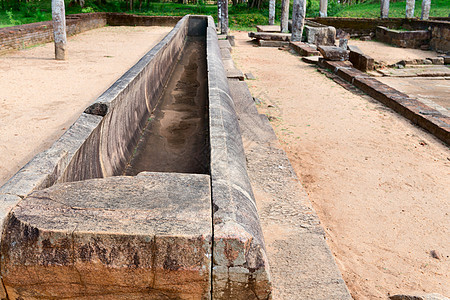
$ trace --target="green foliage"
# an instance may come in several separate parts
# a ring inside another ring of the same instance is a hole
[[[12,9],[6,11],[6,14],[8,18],[9,24],[13,26],[18,25],[22,24],[21,23],[21,22],[15,19],[14,16]]]
[[[93,8],[89,6],[82,8],[81,11],[83,13],[91,13],[95,12],[94,8]]]

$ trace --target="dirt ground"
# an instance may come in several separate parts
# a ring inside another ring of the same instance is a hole
[[[250,42],[246,32],[234,32],[236,43],[232,55],[238,67],[245,73],[251,72],[257,79],[247,82],[253,95],[262,101],[258,108],[260,112],[268,115],[282,145],[308,193],[326,231],[327,241],[354,299],[387,299],[388,295],[418,291],[450,295],[450,214],[450,149],[435,138],[369,97],[350,92],[317,71],[315,67],[302,62],[299,57],[276,48],[266,48],[256,47]],[[405,58],[398,48],[390,48],[388,53],[393,57]],[[437,254],[438,259],[431,256],[433,249]],[[303,251],[300,249],[288,249],[285,251]]]
[[[94,100],[170,31],[170,27],[105,27],[83,33],[68,39],[68,61],[55,61],[53,44],[47,44],[0,56],[0,113],[0,186],[35,155],[50,146],[78,117],[89,104]]]

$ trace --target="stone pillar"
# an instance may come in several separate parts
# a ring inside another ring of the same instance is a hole
[[[306,0],[294,0],[293,4],[292,21],[292,32],[291,41],[301,41],[302,34],[304,26],[304,23],[306,11]]]
[[[228,0],[221,0],[221,17],[220,32],[221,34],[225,34],[228,35]]]
[[[423,0],[422,3],[422,9],[421,16],[421,20],[427,20],[429,19],[429,15],[431,3],[431,0]]]
[[[288,29],[289,11],[289,0],[282,0],[282,4],[281,19],[281,32],[283,32],[285,33],[289,31]]]
[[[327,17],[327,10],[328,0],[320,0],[320,9],[319,16],[322,17]]]
[[[381,18],[388,18],[389,10],[389,0],[381,0]]]
[[[53,31],[54,36],[55,48],[55,60],[66,60],[66,46],[67,42],[66,31],[66,26],[65,11],[64,0],[52,0],[51,4],[52,6]]]
[[[406,18],[414,18],[415,1],[416,0],[406,0]]]
[[[274,0],[270,0],[269,3],[269,25],[274,25],[275,19],[275,7],[276,1]]]
[[[222,14],[221,11],[221,5],[222,7],[221,2],[224,0],[217,0],[217,20],[218,20],[217,24],[217,28],[218,32],[221,32]]]

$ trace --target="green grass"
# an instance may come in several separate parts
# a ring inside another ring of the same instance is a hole
[[[375,18],[379,17],[380,13],[380,3],[371,3],[367,2],[365,3],[361,3],[350,6],[346,6],[334,16],[338,17],[354,17]],[[432,0],[430,12],[430,16],[437,17],[448,17],[450,13],[450,0]],[[405,18],[405,1],[400,2],[390,2],[389,17],[396,18]],[[421,5],[422,1],[416,1],[414,15],[420,18],[421,12]]]
[[[161,3],[156,2],[144,3],[140,10],[137,6],[133,11],[129,11],[125,2],[111,1],[99,7],[93,0],[87,0],[84,8],[74,5],[66,5],[66,13],[69,14],[98,11],[121,12],[132,13],[144,15],[162,15],[181,16],[187,14],[197,14],[212,15],[217,22],[217,8],[215,5],[195,4]],[[0,28],[3,27],[43,21],[51,20],[51,0],[40,0],[31,2],[23,2],[19,5],[5,10],[0,10]],[[260,24],[268,24],[268,1],[266,1],[260,10],[247,8],[247,4],[242,4],[235,6],[229,5],[229,24],[232,29],[247,30],[254,30],[254,26]],[[343,17],[353,17],[378,18],[380,13],[380,3],[372,1],[350,5],[341,5],[335,0],[329,0],[328,11],[328,16]],[[450,12],[450,0],[433,0],[431,6],[430,16],[441,17],[447,17]],[[405,13],[405,1],[399,2],[391,2],[389,17],[404,17]],[[307,0],[307,17],[314,17],[318,16],[319,10],[319,0]],[[416,1],[415,16],[420,18],[421,8],[421,0]],[[277,0],[276,7],[277,22],[279,22],[281,7],[281,1]]]

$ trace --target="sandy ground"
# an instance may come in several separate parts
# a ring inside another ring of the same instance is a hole
[[[232,55],[238,67],[245,73],[250,72],[256,76],[256,80],[247,82],[253,95],[262,101],[259,111],[268,115],[282,145],[309,195],[327,233],[327,240],[353,297],[357,299],[387,299],[387,295],[417,291],[434,292],[449,296],[450,292],[450,203],[450,150],[435,138],[370,98],[350,92],[318,72],[315,68],[300,61],[299,57],[275,48],[253,47],[245,32],[235,32],[236,42]],[[403,54],[394,53],[391,49],[390,55],[404,58]],[[438,255],[438,260],[429,254],[433,249]],[[289,251],[303,251],[300,249],[289,249]]]
[[[77,118],[83,110],[150,49],[170,31],[170,27],[105,27],[77,35],[68,39],[68,61],[54,61],[53,43],[0,56],[0,115],[0,186],[36,154],[50,146]]]
[[[419,49],[411,49],[395,47],[380,42],[374,41],[362,41],[353,39],[349,41],[349,45],[354,45],[361,49],[363,53],[368,55],[372,57],[375,61],[379,62],[383,62],[388,65],[397,63],[402,60],[423,59],[440,56],[438,55],[442,55],[434,51],[423,51]]]

